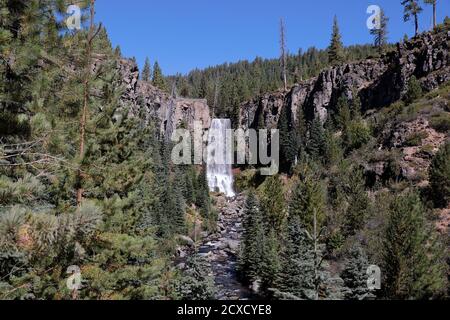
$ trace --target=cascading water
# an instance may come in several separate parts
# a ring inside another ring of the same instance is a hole
[[[228,119],[213,119],[211,125],[208,138],[207,175],[208,184],[211,191],[215,192],[217,191],[222,193],[229,197],[234,197],[235,193],[233,189],[233,182],[232,163],[233,155],[231,127],[231,121]]]

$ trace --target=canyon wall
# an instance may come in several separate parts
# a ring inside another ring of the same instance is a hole
[[[124,88],[124,92],[122,96],[121,103],[128,109],[131,116],[140,117],[148,124],[152,120],[156,120],[160,127],[161,132],[170,137],[173,130],[180,127],[192,130],[194,127],[194,122],[198,121],[202,123],[204,129],[209,129],[211,121],[210,113],[210,109],[205,99],[190,99],[173,96],[155,87],[147,82],[139,80],[139,72],[137,64],[133,60],[127,59],[122,59],[119,63],[119,67],[122,78],[122,85]]]
[[[318,116],[323,122],[336,106],[337,100],[343,95],[351,99],[354,91],[358,94],[362,102],[363,111],[382,108],[402,98],[406,92],[408,83],[412,76],[417,76],[425,90],[431,90],[450,79],[449,49],[450,31],[445,31],[425,33],[416,38],[398,44],[395,50],[391,51],[380,58],[373,58],[358,62],[344,64],[324,70],[316,77],[295,85],[286,93],[279,91],[263,95],[243,104],[240,111],[240,125],[244,128],[255,128],[259,127],[272,128],[277,127],[280,114],[283,107],[287,107],[292,119],[296,121],[300,107],[309,121]]]

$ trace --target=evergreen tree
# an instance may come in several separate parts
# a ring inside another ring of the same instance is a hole
[[[434,158],[431,165],[429,174],[430,178],[430,183],[434,201],[437,206],[445,207],[449,204],[450,200],[450,144],[448,141],[439,151]]]
[[[379,20],[380,18],[379,24],[380,22],[379,28],[372,29],[370,32],[374,37],[374,46],[379,49],[378,50],[380,54],[382,54],[386,47],[388,42],[388,25],[389,19],[385,14],[384,10],[382,9],[381,8]]]
[[[344,52],[343,45],[339,28],[337,16],[334,17],[332,36],[330,45],[328,49],[328,55],[329,63],[333,65],[335,65],[343,62],[344,60]]]
[[[280,299],[294,300],[305,299],[315,299],[316,295],[316,282],[314,246],[313,242],[308,235],[305,229],[302,228],[302,223],[299,216],[289,216],[285,231],[286,237],[281,257],[281,267],[277,282],[277,287],[274,291],[276,297]]]
[[[269,292],[271,289],[276,287],[277,280],[277,276],[281,269],[280,258],[279,251],[280,253],[280,247],[276,233],[275,229],[270,229],[267,235],[263,239],[263,249],[261,259],[261,265],[260,269],[262,290],[265,292]]]
[[[79,147],[78,151],[80,160],[82,162],[85,155],[86,135],[86,127],[89,120],[89,114],[91,98],[90,95],[92,76],[91,72],[92,66],[93,45],[94,39],[98,33],[95,28],[96,28],[94,21],[95,17],[95,0],[90,0],[90,24],[86,42],[86,47],[84,55],[85,65],[84,64],[83,87],[83,101],[81,113],[81,118],[79,122],[80,129],[79,142]],[[84,187],[84,176],[82,166],[78,168],[76,187],[77,187],[76,198],[79,207],[82,203],[85,190]]]
[[[294,188],[289,205],[289,217],[298,217],[303,228],[312,233],[314,225],[314,216],[317,216],[317,223],[320,228],[323,224],[325,217],[325,194],[321,183],[314,175],[309,172],[306,172],[301,176],[299,181]]]
[[[281,158],[282,162],[281,165],[281,169],[285,172],[290,172],[292,167],[295,163],[298,156],[299,150],[298,148],[299,144],[299,140],[295,126],[293,126],[293,119],[289,116],[288,108],[284,107],[282,111],[280,117],[278,125],[279,130],[280,134],[280,146]]]
[[[144,67],[141,74],[141,80],[143,81],[150,82],[152,78],[151,68],[149,58],[148,60],[148,56],[145,61]]]
[[[185,203],[180,189],[175,181],[171,183],[167,196],[167,202],[165,203],[166,209],[166,214],[168,217],[168,222],[170,222],[173,235],[174,234],[183,234],[186,232],[185,209]]]
[[[243,231],[238,264],[240,273],[247,282],[250,282],[258,280],[262,274],[262,265],[264,257],[264,249],[265,237],[262,212],[261,211],[258,200],[253,192],[250,192],[246,200],[244,211]]]
[[[167,91],[167,85],[165,80],[163,76],[163,74],[158,62],[157,61],[154,63],[153,70],[152,84],[156,87],[164,91]]]
[[[211,271],[208,262],[202,258],[194,254],[193,256],[189,257],[184,271],[182,277],[176,285],[175,290],[178,298],[182,300],[212,300],[215,296],[214,280],[209,275]]]
[[[361,102],[359,97],[354,90],[353,94],[354,98],[349,105],[348,99],[344,96],[340,97],[337,104],[338,112],[337,122],[339,127],[343,132],[342,138],[345,151],[348,153],[365,145],[371,139],[371,131],[364,119],[362,119],[361,112]]]
[[[324,154],[326,141],[325,140],[325,134],[323,126],[319,118],[315,118],[312,123],[310,129],[310,133],[308,142],[307,147],[307,151],[311,156],[314,160],[321,161]]]
[[[345,189],[345,193],[347,198],[348,207],[345,213],[344,224],[344,232],[346,236],[351,236],[353,235],[364,226],[365,220],[367,213],[369,205],[369,199],[367,194],[365,190],[365,182],[362,170],[358,169],[348,176],[348,184]]]
[[[347,127],[348,127],[352,119],[351,109],[350,108],[347,97],[345,95],[341,95],[338,100],[337,103],[337,116],[335,120],[338,127],[338,128],[343,130]]]
[[[284,207],[285,199],[283,190],[283,186],[281,181],[279,175],[275,175],[266,179],[262,192],[260,199],[262,208],[264,213],[264,220],[269,226],[279,230],[284,220],[286,213]]]
[[[384,247],[383,256],[384,291],[387,298],[396,299],[418,299],[429,298],[440,294],[446,286],[444,272],[445,266],[442,260],[440,251],[429,230],[426,225],[424,208],[419,197],[415,192],[410,191],[405,194],[397,196],[392,203],[385,231],[383,247]]]
[[[411,20],[411,18],[414,18],[415,30],[416,37],[419,33],[419,17],[418,19],[419,14],[423,11],[422,7],[420,5],[418,0],[402,0],[401,3],[404,7],[404,21],[406,22]]]
[[[423,95],[423,91],[420,83],[416,77],[412,76],[409,81],[407,91],[404,97],[404,100],[406,104],[410,104],[412,103]]]
[[[374,297],[368,288],[368,284],[367,282],[368,278],[367,271],[369,264],[366,254],[360,246],[354,246],[350,251],[347,259],[346,260],[345,268],[342,272],[341,276],[344,281],[345,286],[349,289],[345,298],[351,300],[364,300],[373,299]]]
[[[334,133],[335,132],[334,128],[331,123],[333,122],[329,119],[326,124],[326,127],[324,133],[325,142],[324,151],[324,162],[329,168],[339,163],[343,157],[342,143],[341,138]]]
[[[201,213],[204,218],[208,218],[210,214],[211,210],[211,204],[209,192],[209,188],[207,178],[207,172],[205,167],[203,167],[200,173],[197,178],[196,188],[196,192],[195,196],[196,204],[200,209]]]

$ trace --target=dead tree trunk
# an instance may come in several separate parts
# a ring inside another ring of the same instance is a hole
[[[286,39],[286,35],[285,26],[283,18],[281,18],[280,21],[280,59],[282,71],[282,75],[284,87],[284,90],[286,93],[287,89],[287,58]]]

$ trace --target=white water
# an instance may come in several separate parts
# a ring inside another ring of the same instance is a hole
[[[233,189],[233,180],[232,165],[233,153],[231,132],[227,132],[227,130],[231,130],[231,121],[228,119],[213,119],[209,131],[208,142],[207,173],[207,177],[210,190],[214,192],[218,191],[224,194],[228,197],[234,197],[235,193]]]

